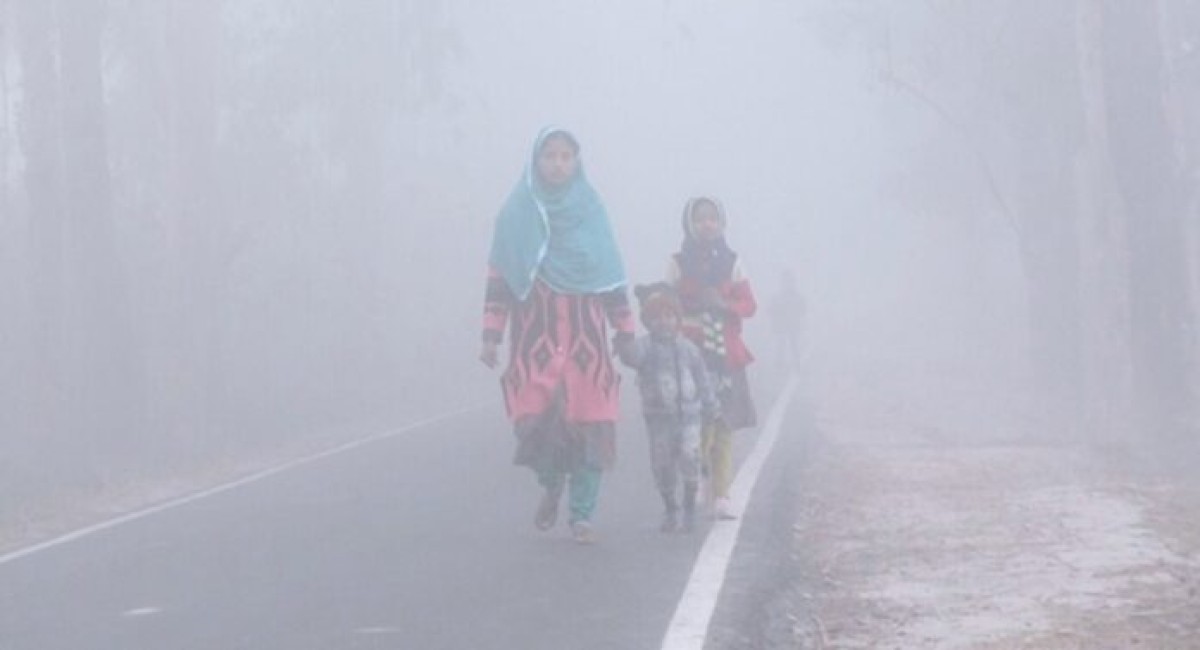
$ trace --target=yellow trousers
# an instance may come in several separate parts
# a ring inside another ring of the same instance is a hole
[[[709,469],[712,494],[713,498],[727,498],[732,478],[732,439],[733,431],[721,421],[717,423],[706,425],[703,430],[701,443],[703,456]]]

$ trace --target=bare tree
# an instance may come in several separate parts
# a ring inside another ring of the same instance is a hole
[[[837,3],[830,10],[842,24],[855,24],[882,53],[876,58],[886,84],[929,110],[974,162],[996,213],[1005,217],[1018,238],[1029,306],[1030,357],[1040,396],[1086,418],[1088,428],[1122,426],[1134,408],[1157,425],[1175,426],[1196,403],[1196,323],[1198,208],[1197,142],[1200,87],[1195,84],[1200,38],[1200,4],[1194,0],[1129,3],[1080,0],[1071,4],[1008,0],[998,3],[937,3],[895,12],[877,2]]]
[[[1200,81],[1200,21],[1200,0],[1177,0],[1160,3],[1160,22],[1163,30],[1164,64],[1168,88],[1165,99],[1168,118],[1176,146],[1175,151],[1179,167],[1184,238],[1190,269],[1189,279],[1191,299],[1190,304],[1192,324],[1188,332],[1192,355],[1191,400],[1193,430],[1200,433],[1200,333],[1197,322],[1197,314],[1200,310]]]
[[[117,252],[103,91],[103,60],[101,42],[106,17],[104,0],[62,0],[58,1],[58,38],[61,93],[62,207],[66,236],[67,302],[69,311],[66,345],[69,365],[73,368],[67,385],[74,413],[79,416],[80,441],[95,435],[96,450],[137,430],[135,416],[142,394],[129,308],[128,281]]]
[[[10,113],[10,89],[9,58],[13,33],[12,19],[8,0],[0,0],[0,214],[12,216],[13,210],[11,205],[10,192],[11,177],[9,164],[13,142],[11,133],[12,121]]]
[[[1063,424],[1075,421],[1083,406],[1080,392],[1082,370],[1079,244],[1076,231],[1079,208],[1072,187],[1075,153],[1081,140],[1073,51],[1073,16],[1069,6],[1010,0],[1002,3],[931,6],[925,16],[885,11],[881,64],[884,83],[926,108],[944,127],[947,137],[972,160],[993,205],[987,212],[1005,220],[1015,238],[1025,281],[1029,363],[1043,411]],[[935,175],[925,182],[940,185]]]
[[[1115,182],[1107,130],[1107,109],[1102,61],[1103,10],[1100,4],[1091,0],[1078,0],[1075,7],[1077,59],[1083,136],[1075,155],[1075,182],[1079,219],[1078,227],[1080,276],[1082,372],[1080,377],[1085,409],[1084,413],[1089,430],[1112,432],[1127,430],[1132,412],[1129,307],[1129,269],[1126,224]]]
[[[63,413],[60,407],[64,399],[64,364],[61,344],[64,334],[64,252],[65,240],[61,201],[61,170],[57,120],[59,105],[58,75],[55,49],[54,6],[48,2],[18,2],[14,9],[22,87],[17,116],[19,140],[25,161],[24,184],[27,199],[30,240],[32,310],[30,327],[32,352],[28,372],[32,417],[43,434],[61,431]]]
[[[1176,154],[1175,136],[1163,100],[1167,92],[1158,3],[1105,3],[1104,60],[1108,131],[1118,186],[1124,199],[1129,246],[1134,395],[1139,412],[1156,431],[1178,430],[1189,406],[1193,367],[1190,347],[1195,318],[1189,305],[1184,219],[1188,209],[1188,180]]]
[[[168,326],[180,366],[169,375],[175,378],[177,393],[167,398],[176,404],[175,415],[178,419],[173,428],[190,430],[199,435],[213,435],[216,415],[221,412],[223,388],[221,366],[221,307],[228,267],[222,248],[227,245],[217,172],[218,44],[222,3],[173,0],[163,8],[168,13],[164,31],[171,46],[166,55],[166,80],[162,102],[168,109],[170,189],[169,210],[170,245],[175,266],[170,273],[175,290],[166,298],[172,302]]]

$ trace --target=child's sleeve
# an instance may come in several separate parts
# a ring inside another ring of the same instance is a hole
[[[516,302],[516,298],[501,274],[493,267],[489,267],[486,280],[482,340],[497,343],[502,341],[512,307]]]
[[[632,369],[639,370],[644,362],[646,355],[648,343],[645,337],[639,337],[630,341],[628,345],[618,348],[618,355],[623,364]]]
[[[619,340],[632,338],[636,332],[635,323],[625,287],[621,287],[602,294],[603,305],[610,325],[616,332],[615,338]]]
[[[744,272],[739,258],[735,265],[731,277],[731,281],[722,293],[727,309],[734,314],[743,319],[752,317],[757,312],[757,302],[749,281]]]

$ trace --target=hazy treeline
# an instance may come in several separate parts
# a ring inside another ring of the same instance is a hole
[[[15,483],[61,469],[88,481],[134,463],[214,450],[258,436],[392,418],[420,400],[421,383],[409,381],[414,359],[426,358],[437,339],[409,310],[418,304],[415,269],[405,277],[380,267],[386,259],[421,264],[431,252],[414,236],[437,215],[412,215],[395,153],[403,148],[398,123],[440,97],[439,79],[456,52],[453,32],[435,3],[387,1],[230,2],[83,0],[7,0],[0,4],[0,127],[0,255],[0,385],[1,473]]]
[[[848,349],[905,328],[919,341],[908,360],[939,351],[960,358],[1004,356],[1061,422],[1134,428],[1148,435],[1196,427],[1200,258],[1200,2],[999,1],[900,3],[879,1],[716,3],[514,3],[510,6],[409,0],[0,0],[0,475],[13,483],[54,470],[91,478],[124,464],[214,450],[296,432],[387,423],[432,404],[478,399],[462,383],[494,390],[493,378],[472,367],[488,225],[537,126],[556,119],[581,128],[587,165],[607,199],[636,276],[648,277],[678,240],[677,209],[692,191],[716,191],[729,200],[736,237],[767,298],[780,268],[796,268],[814,304],[814,343]]]
[[[1024,287],[1031,386],[1056,414],[1094,429],[1133,426],[1148,436],[1196,429],[1198,288],[1200,284],[1200,2],[1189,0],[1135,3],[1084,0],[1050,3],[1019,1],[891,4],[879,2],[836,3],[823,18],[844,46],[869,49],[880,89],[927,112],[939,135],[913,154],[911,166],[893,195],[913,210],[961,220],[966,215],[1002,220],[1014,245]]]

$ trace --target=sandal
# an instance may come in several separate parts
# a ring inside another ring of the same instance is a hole
[[[553,528],[557,520],[558,512],[559,492],[550,490],[547,490],[544,494],[537,510],[534,521],[535,527],[543,531]]]
[[[595,543],[595,533],[590,523],[586,521],[581,520],[574,522],[571,526],[573,539],[577,544],[588,545]]]

